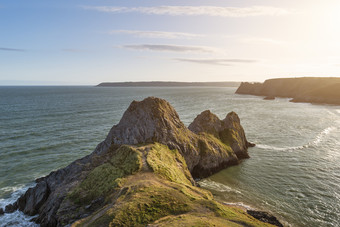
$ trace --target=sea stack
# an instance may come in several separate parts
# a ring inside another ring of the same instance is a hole
[[[141,101],[133,101],[118,124],[112,127],[106,139],[89,155],[73,162],[65,168],[52,172],[48,176],[37,179],[35,187],[29,189],[12,205],[28,215],[38,215],[32,220],[43,226],[154,226],[204,225],[227,226],[238,224],[242,226],[272,226],[256,219],[241,209],[224,205],[216,201],[209,191],[197,187],[194,178],[208,176],[223,168],[237,164],[242,158],[248,158],[247,148],[251,145],[247,140],[239,119],[236,113],[232,112],[227,115],[225,119],[221,120],[209,111],[202,112],[188,128],[182,123],[173,107],[165,100],[153,97],[149,97]]]

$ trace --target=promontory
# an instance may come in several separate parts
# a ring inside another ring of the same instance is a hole
[[[267,99],[272,99],[275,97],[281,97],[292,98],[291,101],[294,102],[302,102],[322,104],[333,104],[340,105],[340,78],[328,77],[303,77],[299,78],[285,78],[271,79],[267,80],[263,83],[253,83],[243,82],[239,87],[236,92],[238,94],[246,94],[262,96],[266,96]]]
[[[10,212],[18,209],[28,215],[36,216],[31,220],[43,226],[177,226],[273,226],[269,223],[282,226],[275,218],[264,213],[248,212],[239,208],[226,205],[215,200],[210,192],[199,187],[194,179],[208,176],[226,167],[238,164],[241,159],[248,158],[247,148],[254,145],[247,141],[237,113],[231,112],[222,120],[208,110],[198,115],[188,128],[183,124],[174,108],[165,100],[153,97],[149,97],[141,101],[133,101],[127,109],[119,123],[113,126],[104,141],[99,144],[91,154],[75,161],[66,167],[52,172],[47,176],[36,179],[36,186],[29,189],[13,204],[6,205],[5,212]]]

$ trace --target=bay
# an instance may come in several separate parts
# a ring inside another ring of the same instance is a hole
[[[223,119],[229,111],[234,111],[239,115],[249,141],[256,143],[256,147],[249,149],[250,159],[244,160],[240,165],[228,168],[200,182],[202,186],[212,191],[218,199],[231,203],[243,204],[258,209],[267,210],[294,226],[337,226],[340,221],[340,149],[340,106],[316,105],[300,103],[290,103],[288,99],[277,99],[273,101],[266,101],[259,97],[233,94],[237,88],[196,87],[150,88],[132,87],[128,88],[110,87],[70,87],[0,87],[0,207],[17,199],[20,194],[33,185],[34,179],[41,177],[56,169],[64,167],[71,162],[92,152],[98,143],[104,139],[112,126],[118,123],[123,113],[133,100],[141,100],[149,96],[164,98],[173,105],[183,122],[188,126],[199,113],[208,109]],[[0,216],[0,226],[29,225],[29,218],[17,212]]]

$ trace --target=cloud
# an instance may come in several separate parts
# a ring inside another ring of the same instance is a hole
[[[147,38],[152,38],[171,39],[191,39],[199,37],[203,37],[203,35],[188,33],[173,32],[155,31],[149,31],[129,30],[114,30],[109,32],[111,34],[126,34],[133,35],[138,37]]]
[[[259,38],[254,37],[250,38],[244,38],[243,37],[242,42],[247,43],[263,43],[267,44],[280,45],[285,44],[285,42],[278,40],[271,39],[267,38]]]
[[[199,46],[190,46],[170,45],[161,45],[147,44],[143,44],[141,45],[126,45],[122,46],[123,48],[137,50],[142,50],[161,51],[180,52],[203,52],[208,53],[217,52],[217,50],[213,48],[209,47]]]
[[[102,12],[121,13],[139,13],[151,15],[159,15],[182,16],[180,15],[189,16],[208,16],[229,17],[233,17],[235,18],[240,17],[263,16],[275,16],[284,15],[292,13],[292,10],[274,7],[266,6],[239,7],[228,7],[206,6],[169,6],[147,7],[126,7],[104,6],[82,6],[83,9],[90,10],[94,10]]]
[[[258,60],[246,59],[191,59],[181,58],[177,58],[173,60],[175,60],[183,62],[189,62],[203,64],[219,65],[230,66],[234,64],[232,63],[253,63],[258,62]]]
[[[24,52],[27,50],[22,49],[10,48],[0,47],[0,51],[9,51],[20,52]]]

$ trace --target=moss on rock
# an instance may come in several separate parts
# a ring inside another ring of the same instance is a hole
[[[182,155],[176,150],[170,150],[167,146],[160,144],[156,144],[149,150],[147,156],[147,160],[146,158],[148,164],[155,173],[165,178],[170,181],[185,184],[191,184],[191,180],[192,178],[185,161]]]
[[[129,146],[122,146],[115,151],[111,159],[110,159],[105,163],[97,167],[90,172],[87,176],[69,195],[70,199],[77,204],[82,205],[90,203],[93,200],[101,196],[105,197],[116,188],[119,186],[122,181],[124,181],[123,177],[134,173],[138,171],[142,168],[142,162],[141,153],[133,147]]]
[[[177,150],[171,150],[166,146],[158,143],[136,147],[138,148],[124,147],[125,151],[129,152],[132,156],[145,158],[144,166],[137,168],[142,171],[133,171],[134,174],[127,176],[121,181],[121,185],[117,185],[117,192],[114,197],[110,197],[111,201],[88,217],[74,223],[72,227],[89,226],[147,226],[271,226],[252,217],[242,210],[234,207],[227,206],[215,201],[211,193],[204,189],[192,185],[189,178],[190,174],[183,158]],[[136,160],[136,158],[124,158],[121,160]],[[149,165],[149,169],[145,168],[145,165]]]

